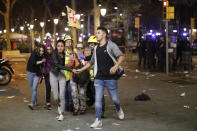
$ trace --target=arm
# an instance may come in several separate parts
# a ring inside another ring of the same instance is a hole
[[[57,55],[54,51],[52,55],[52,59],[53,61],[55,66],[60,69],[63,70],[71,71],[72,73],[72,69],[62,65],[58,62],[57,57]]]

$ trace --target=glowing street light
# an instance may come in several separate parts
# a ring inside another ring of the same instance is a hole
[[[120,12],[120,16],[123,16],[122,12],[121,14]]]
[[[2,31],[0,29],[0,34],[2,34]]]
[[[21,25],[20,30],[23,31],[24,29],[23,25],[22,27]]]
[[[69,31],[69,28],[67,27],[65,27],[65,31]]]
[[[34,27],[34,25],[32,23],[30,26],[30,29],[33,29]]]
[[[40,22],[40,26],[43,28],[45,24],[44,22]]]
[[[107,9],[103,8],[101,8],[100,11],[101,15],[104,16],[106,15]]]
[[[3,32],[6,33],[6,29],[4,29]]]
[[[84,28],[84,24],[81,24],[80,27],[83,28]]]
[[[11,28],[11,32],[14,32],[16,30],[13,28]]]
[[[115,10],[119,9],[117,8],[119,7],[114,7]]]
[[[57,25],[59,21],[59,19],[54,19],[54,24],[56,24]]]

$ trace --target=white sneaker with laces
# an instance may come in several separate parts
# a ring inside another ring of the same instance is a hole
[[[99,121],[97,117],[95,121],[90,127],[93,128],[97,128],[102,127],[102,121],[100,119]]]
[[[58,119],[58,121],[63,121],[64,120],[64,116],[62,115],[60,115]]]
[[[117,112],[118,116],[119,119],[122,120],[124,119],[124,113],[121,107],[120,106],[120,110]]]

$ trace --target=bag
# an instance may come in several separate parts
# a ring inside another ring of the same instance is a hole
[[[115,74],[115,79],[118,80],[125,72],[123,67],[121,66],[119,66]],[[108,53],[109,55],[115,64],[117,63],[117,61],[110,53],[109,51]]]
[[[119,66],[115,74],[115,78],[118,80],[125,72],[123,67],[121,66]]]
[[[41,84],[43,80],[43,75],[41,78],[40,76],[39,83],[40,84]]]
[[[85,84],[89,79],[89,72],[90,71],[86,70],[78,74],[75,74],[74,72],[73,77],[73,81],[77,83],[78,84]],[[79,63],[79,65],[75,68],[78,69],[79,69],[83,67],[82,63],[81,63],[76,54],[75,52],[75,57],[78,59],[76,59]]]

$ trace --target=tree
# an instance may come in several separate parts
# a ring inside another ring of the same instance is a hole
[[[6,36],[7,42],[6,40],[7,44],[7,50],[11,50],[10,34],[10,10],[12,9],[16,2],[16,0],[2,0],[3,4],[4,4],[5,8],[6,11],[4,13],[1,9],[0,12],[0,14],[3,15],[6,29]]]

